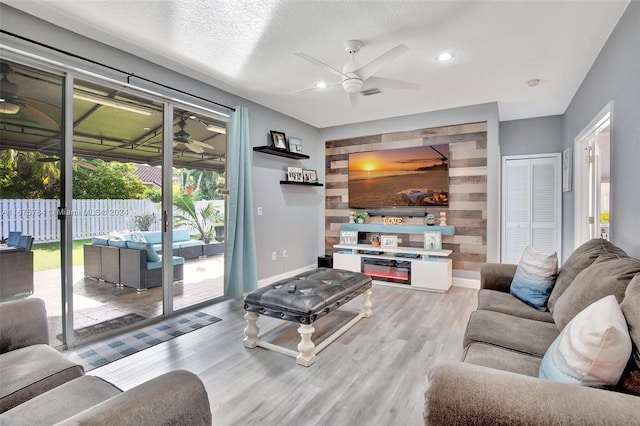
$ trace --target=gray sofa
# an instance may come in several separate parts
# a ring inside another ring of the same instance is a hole
[[[71,362],[58,352],[47,345],[48,335],[46,311],[42,299],[28,298],[15,301],[0,303],[0,425],[7,425],[119,425],[212,425],[212,418],[207,393],[201,381],[195,374],[181,370],[173,371],[157,377],[124,392],[112,384],[95,376],[85,375],[82,367]]]
[[[430,370],[428,388],[425,394],[424,422],[428,425],[541,425],[640,425],[640,261],[628,257],[624,251],[605,240],[594,239],[575,250],[559,271],[548,305],[549,312],[540,312],[517,299],[509,293],[509,287],[517,266],[502,264],[484,264],[481,270],[481,289],[478,295],[478,307],[470,317],[464,337],[464,349],[461,362],[439,362]],[[607,389],[586,387],[543,380],[538,378],[540,364],[547,349],[570,320],[584,308],[611,293],[617,298],[628,325],[633,346],[631,357],[618,385]]]

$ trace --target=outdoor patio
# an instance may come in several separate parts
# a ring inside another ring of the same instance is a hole
[[[163,314],[162,297],[162,286],[139,292],[132,288],[115,286],[115,284],[90,278],[84,276],[84,265],[73,267],[74,297],[74,330],[97,324],[129,314],[138,314],[150,319]],[[174,299],[173,297],[174,310],[182,309],[209,300],[223,296],[224,292],[224,254],[196,259],[187,260],[184,265],[184,281],[173,283]],[[47,308],[49,323],[50,342],[53,347],[63,344],[59,337],[62,330],[62,313],[60,281],[61,269],[52,269],[34,273],[34,293],[32,297],[38,297],[44,300]]]

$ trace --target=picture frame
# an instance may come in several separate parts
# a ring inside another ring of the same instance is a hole
[[[357,245],[358,243],[358,232],[356,231],[341,231],[340,234],[340,244],[345,245]]]
[[[274,148],[288,151],[289,149],[286,138],[285,133],[278,131],[271,130],[270,132],[271,136],[271,146]]]
[[[309,183],[317,183],[318,181],[316,170],[310,169],[303,169],[303,181]]]
[[[441,231],[424,231],[424,247],[426,250],[441,251],[442,249],[442,235]]]
[[[302,142],[300,138],[294,137],[289,137],[288,144],[289,142],[289,151],[291,152],[298,153],[302,153]]]
[[[303,174],[303,169],[299,167],[288,167],[287,172],[287,180],[293,182],[302,182],[304,181]]]
[[[397,248],[398,246],[398,237],[395,235],[383,235],[379,238],[381,239],[380,246],[380,247],[385,248]]]
[[[563,192],[572,192],[572,165],[573,161],[572,148],[570,147],[563,151],[562,160],[562,171],[563,169],[562,178]]]

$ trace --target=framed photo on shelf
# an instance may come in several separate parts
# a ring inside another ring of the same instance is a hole
[[[289,142],[289,148],[290,152],[298,153],[302,153],[302,143],[300,138],[294,137],[289,137],[288,144]]]
[[[303,182],[303,169],[298,167],[288,167],[287,174],[287,179],[288,181],[297,182]]]
[[[424,248],[427,250],[431,250],[438,251],[442,250],[442,242],[441,231],[424,231]]]
[[[340,234],[340,244],[347,245],[357,245],[358,241],[358,232],[356,231],[341,231]]]
[[[304,182],[313,183],[317,183],[318,181],[316,170],[307,169],[303,169],[303,180]]]
[[[398,237],[395,235],[383,235],[380,237],[381,243],[380,241],[380,246],[383,248],[397,248],[398,244]]]
[[[289,150],[285,134],[282,132],[272,130],[270,131],[271,137],[271,146],[277,149],[287,150],[288,151]]]

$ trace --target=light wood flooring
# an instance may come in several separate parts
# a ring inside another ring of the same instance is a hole
[[[199,310],[220,317],[222,321],[158,345],[94,370],[89,373],[103,378],[126,390],[165,372],[176,369],[184,369],[194,372],[203,380],[208,393],[215,425],[417,425],[421,425],[426,377],[431,366],[438,360],[458,360],[461,354],[463,334],[469,315],[477,306],[477,290],[453,287],[447,294],[442,294],[374,285],[372,298],[374,315],[362,320],[318,355],[316,363],[308,368],[297,365],[293,358],[260,348],[248,349],[243,346],[244,312],[241,300],[228,300]],[[258,324],[262,332],[284,323],[271,318],[260,317]],[[319,334],[332,320],[328,317],[313,323]],[[348,308],[359,309],[362,297],[348,304]],[[295,335],[291,332],[274,333],[282,341],[284,334]],[[298,343],[292,340],[290,346]]]

